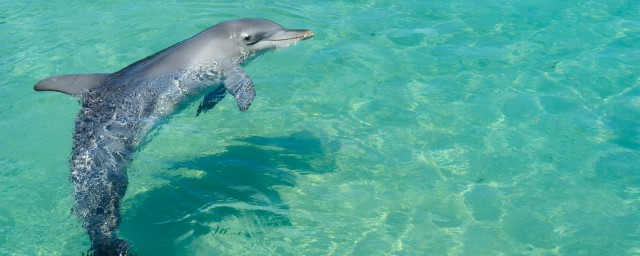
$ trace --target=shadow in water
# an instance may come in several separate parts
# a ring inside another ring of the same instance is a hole
[[[288,207],[281,197],[276,188],[284,186],[294,186],[297,176],[312,173],[319,174],[333,171],[335,165],[332,153],[339,148],[337,142],[324,144],[309,132],[298,132],[285,137],[261,137],[257,136],[236,139],[236,145],[228,146],[224,152],[175,163],[171,168],[177,172],[187,170],[195,175],[172,177],[167,185],[138,195],[132,199],[133,205],[127,209],[121,230],[124,237],[134,243],[134,250],[142,255],[175,255],[179,248],[204,235],[222,236],[227,235],[235,235],[243,237],[253,237],[269,227],[288,226],[290,222],[286,214]]]

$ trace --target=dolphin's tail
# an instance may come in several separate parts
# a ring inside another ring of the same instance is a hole
[[[131,160],[132,151],[126,139],[122,139],[126,134],[117,133],[113,131],[127,131],[123,129],[116,129],[112,126],[100,127],[96,120],[100,120],[101,116],[92,116],[96,113],[90,109],[83,108],[81,113],[77,118],[72,155],[70,160],[71,172],[70,180],[73,184],[75,204],[72,212],[77,216],[90,239],[91,247],[87,254],[96,256],[109,255],[127,255],[129,245],[126,241],[118,238],[119,226],[121,219],[120,210],[122,201],[128,185],[128,179],[126,171],[126,167]]]
[[[120,211],[121,203],[128,184],[128,179],[125,171],[93,164],[90,160],[88,165],[84,165],[78,164],[78,158],[72,160],[73,168],[71,179],[74,184],[74,196],[76,203],[73,209],[74,213],[82,223],[83,227],[89,236],[91,244],[88,254],[97,256],[126,255],[128,251],[129,245],[126,241],[118,238],[119,226],[121,220]],[[94,150],[94,157],[100,157],[102,150]]]
[[[129,243],[122,239],[118,238],[120,218],[120,208],[121,202],[126,190],[127,182],[126,174],[116,171],[103,171],[109,173],[98,179],[90,180],[91,184],[75,191],[76,204],[73,209],[75,213],[82,222],[85,230],[89,236],[91,245],[88,254],[98,256],[127,255],[129,248]],[[103,170],[91,170],[100,174]]]
[[[112,236],[105,236],[99,232],[93,235],[89,231],[91,240],[91,247],[87,254],[97,256],[122,256],[129,255],[129,249],[130,243],[122,239]]]
[[[76,204],[73,210],[77,216],[83,223],[83,227],[89,236],[91,245],[88,254],[98,256],[127,255],[129,248],[129,243],[122,239],[118,238],[120,219],[120,206],[127,187],[127,179],[126,174],[116,170],[92,170],[94,175],[88,176],[102,176],[101,178],[93,177],[95,180],[85,180],[85,185],[75,191]],[[104,175],[95,175],[100,173]]]
[[[75,181],[75,193],[76,204],[73,210],[76,215],[83,223],[83,227],[89,236],[91,244],[89,254],[97,256],[126,255],[129,246],[127,242],[118,237],[120,219],[120,205],[128,184],[126,173],[117,170],[92,169],[84,171],[91,171],[86,175],[72,175],[72,179],[80,179]]]

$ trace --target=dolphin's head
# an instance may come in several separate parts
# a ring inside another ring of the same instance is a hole
[[[224,40],[232,45],[226,46],[234,48],[240,53],[243,58],[254,56],[273,49],[286,47],[297,43],[302,40],[308,39],[315,35],[311,30],[290,29],[286,29],[274,22],[264,19],[239,19],[224,22],[214,26],[215,30],[220,34],[216,35],[225,35],[229,40]]]

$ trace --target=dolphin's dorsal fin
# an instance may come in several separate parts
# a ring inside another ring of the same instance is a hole
[[[238,66],[232,69],[227,75],[226,79],[224,80],[224,84],[227,91],[235,97],[238,106],[241,111],[245,111],[250,107],[251,103],[255,96],[255,91],[252,80],[248,75],[242,68]]]
[[[55,91],[65,93],[70,95],[77,96],[80,92],[99,86],[111,74],[103,73],[95,73],[91,74],[74,74],[57,76],[48,78],[40,81],[34,86],[34,90],[39,91]]]

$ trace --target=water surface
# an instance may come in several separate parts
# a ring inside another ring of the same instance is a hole
[[[133,242],[136,253],[146,255],[640,255],[640,6],[639,1],[533,1],[308,1],[221,3],[206,1],[151,3],[143,1],[111,1],[83,3],[60,1],[0,2],[0,206],[0,255],[64,255],[85,253],[90,241],[70,212],[72,203],[68,161],[78,101],[70,96],[51,92],[36,93],[31,88],[39,79],[69,73],[113,72],[219,22],[232,18],[259,17],[273,20],[288,28],[312,28],[317,36],[290,48],[260,57],[246,67],[256,86],[257,96],[250,110],[242,114],[229,96],[210,112],[196,117],[197,102],[169,120],[139,152],[129,169],[130,186],[124,202],[121,236]]]

